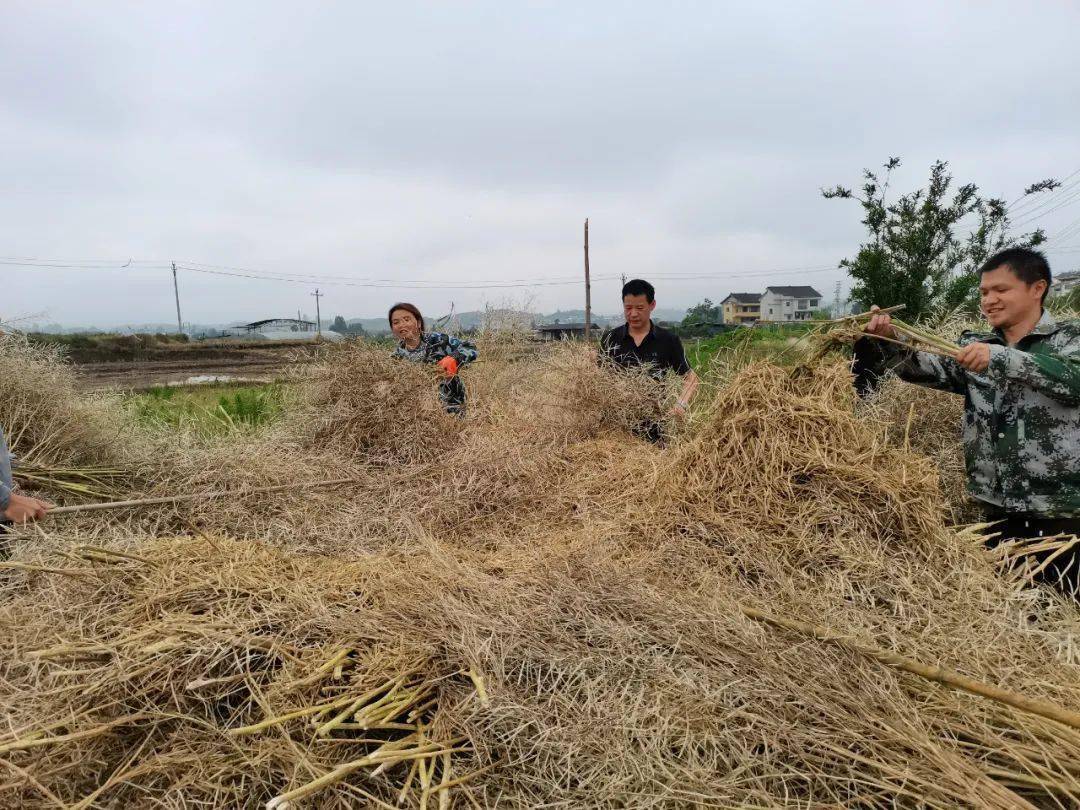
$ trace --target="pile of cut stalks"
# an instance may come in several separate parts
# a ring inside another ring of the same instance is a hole
[[[19,389],[43,379],[63,391],[69,371],[15,343],[0,345],[0,365],[26,372],[0,382],[0,425],[32,407],[43,432],[13,431],[27,484],[74,482],[85,489],[57,494],[64,504],[118,497],[120,504],[81,503],[4,537],[11,555],[0,567],[0,806],[25,808],[158,807],[366,807],[419,809],[781,807],[1039,808],[1080,806],[1080,610],[1051,589],[1029,586],[1023,565],[986,551],[978,532],[945,524],[938,468],[860,412],[847,363],[754,364],[708,382],[712,392],[663,449],[634,437],[636,396],[625,378],[608,376],[583,346],[561,345],[506,359],[488,345],[464,376],[471,400],[464,420],[443,414],[427,370],[394,362],[379,347],[335,347],[307,373],[280,424],[236,436],[144,435],[95,403]],[[908,344],[946,353],[934,335],[894,321]],[[837,335],[858,336],[868,314],[833,323]]]

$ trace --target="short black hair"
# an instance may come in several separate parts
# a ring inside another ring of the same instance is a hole
[[[624,284],[622,291],[622,296],[623,300],[627,296],[645,295],[648,303],[653,303],[655,300],[655,289],[650,283],[641,279],[632,279]]]
[[[980,277],[985,273],[1007,266],[1018,278],[1029,286],[1040,280],[1045,281],[1047,285],[1042,297],[1044,302],[1049,291],[1052,278],[1048,261],[1042,252],[1028,248],[1015,247],[1005,249],[993,255],[979,268],[978,273]]]

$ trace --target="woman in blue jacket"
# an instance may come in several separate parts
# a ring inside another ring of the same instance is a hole
[[[461,367],[475,360],[478,354],[474,344],[443,333],[425,331],[423,317],[416,306],[402,302],[391,307],[388,318],[391,329],[399,341],[395,356],[414,362],[432,363],[440,367],[446,376],[439,386],[439,398],[449,414],[462,415],[465,409],[466,391],[457,372]]]

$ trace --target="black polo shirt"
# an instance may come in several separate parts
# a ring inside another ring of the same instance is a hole
[[[605,332],[601,339],[601,353],[612,362],[621,367],[632,367],[649,364],[659,373],[670,370],[679,375],[685,375],[691,371],[681,342],[678,336],[650,321],[650,330],[640,344],[636,346],[627,324]]]

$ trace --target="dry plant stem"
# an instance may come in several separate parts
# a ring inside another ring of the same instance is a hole
[[[885,308],[842,317],[841,318],[816,321],[811,321],[812,323],[825,324],[858,323],[868,321],[876,315],[885,314],[892,314],[904,310],[907,305],[901,304]]]
[[[298,680],[285,687],[286,691],[290,691],[309,686],[323,679],[328,671],[335,670],[335,677],[339,677],[336,669],[348,656],[354,649],[350,646],[346,646],[337,651],[333,656],[325,662],[308,676]]]
[[[451,754],[447,753],[442,756],[442,776],[440,785],[437,789],[439,792],[439,810],[449,810],[450,793],[449,795],[451,767]]]
[[[76,513],[167,504],[187,501],[212,499],[229,497],[238,498],[248,495],[273,493],[300,489],[323,488],[358,483],[358,479],[351,478],[304,482],[302,481],[291,484],[280,485],[242,490],[226,490],[130,500],[56,507],[49,510],[47,514],[51,516]]]
[[[958,352],[957,348],[945,349],[927,345],[918,345],[881,335],[865,332],[862,336],[889,343],[913,350],[920,351],[946,358],[955,359]]]
[[[22,570],[41,573],[49,573],[74,577],[83,577],[96,578],[96,573],[88,569],[65,569],[43,566],[15,561],[2,561],[0,564],[0,569],[7,569]]]
[[[771,615],[751,607],[742,606],[741,610],[748,618],[811,636],[819,640],[838,644],[880,662],[909,673],[1005,704],[1017,709],[1049,719],[1080,730],[1080,713],[1048,702],[1032,698],[972,679],[957,672],[943,667],[928,665],[907,657],[852,639],[821,626]]]
[[[130,725],[149,718],[146,714],[136,714],[119,718],[92,728],[53,737],[39,737],[35,733],[25,738],[0,745],[0,753],[5,753],[9,751],[22,750],[87,739],[106,733],[119,726]]]
[[[461,749],[443,749],[439,743],[431,743],[409,750],[384,752],[382,748],[366,756],[339,766],[329,773],[300,787],[282,794],[270,800],[266,805],[267,810],[273,810],[283,804],[319,791],[342,780],[352,773],[362,768],[387,762],[399,763],[419,759],[429,759],[444,754],[452,753]]]
[[[294,719],[316,715],[345,704],[350,701],[352,697],[341,699],[325,705],[306,707],[247,726],[231,729],[226,732],[229,736],[242,736],[257,733],[266,729]]]

